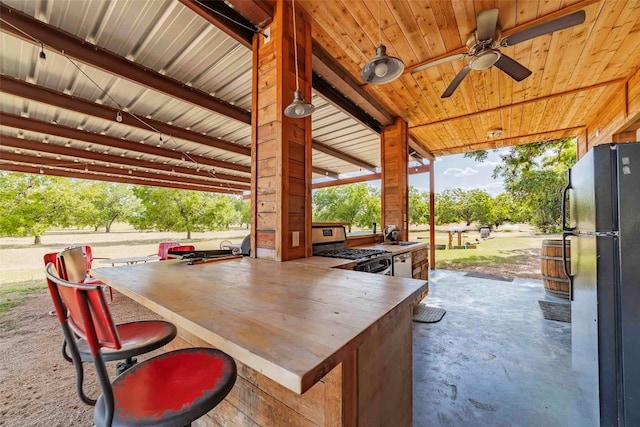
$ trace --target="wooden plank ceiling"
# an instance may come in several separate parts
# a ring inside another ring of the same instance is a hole
[[[437,155],[448,154],[584,134],[586,126],[640,65],[640,1],[545,1],[523,0],[514,1],[370,0],[298,0],[312,18],[314,39],[353,76],[358,76],[363,65],[374,56],[379,37],[378,15],[382,26],[382,39],[389,55],[401,58],[407,67],[400,79],[385,85],[367,85],[363,88],[373,96],[390,112],[405,119],[409,124],[410,134],[425,148]],[[586,11],[586,20],[583,24],[500,49],[504,53],[531,70],[532,74],[521,82],[516,82],[495,67],[484,70],[472,70],[449,99],[440,99],[441,95],[453,79],[470,60],[462,59],[413,72],[414,68],[440,57],[466,52],[465,43],[476,28],[476,13],[491,8],[499,8],[498,22],[504,36],[513,34],[529,26],[579,10]],[[502,128],[502,136],[487,139],[487,131]]]
[[[559,1],[297,0],[312,21],[314,104],[318,107],[312,118],[314,178],[349,179],[363,172],[377,177],[380,169],[379,131],[398,117],[407,120],[412,143],[419,153],[441,155],[583,134],[586,126],[640,65],[640,1]],[[259,29],[270,24],[274,0],[165,0],[147,1],[3,0],[0,13],[0,169],[229,193],[244,193],[250,186],[250,122],[252,61],[248,41],[254,31],[216,20],[223,13],[237,12],[234,19]],[[414,68],[450,54],[466,52],[465,42],[475,29],[477,12],[497,7],[502,35],[514,34],[524,28],[578,10],[586,11],[586,23],[500,50],[533,71],[519,84],[494,67],[481,71],[473,69],[450,98],[440,99],[440,95],[469,59],[456,60],[414,72]],[[374,55],[379,36],[378,13],[381,17],[382,39],[390,55],[400,57],[407,67],[400,79],[382,86],[364,85],[360,78],[361,67]],[[487,140],[487,130],[501,128],[503,135]]]

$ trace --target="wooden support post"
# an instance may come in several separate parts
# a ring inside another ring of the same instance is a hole
[[[382,194],[382,217],[383,227],[392,224],[397,226],[400,230],[400,240],[408,240],[408,129],[407,122],[398,118],[394,125],[384,128],[381,134]]]
[[[430,161],[429,184],[429,215],[430,237],[430,269],[435,270],[435,202],[435,187],[434,183],[435,167],[435,159],[431,157]]]
[[[294,33],[291,1],[277,0],[268,40],[258,33],[253,41],[254,59],[252,122],[253,130],[252,153],[252,256],[282,261],[306,257],[311,255],[311,131],[311,117],[301,118],[290,118],[284,115],[284,108],[292,102],[296,83],[296,65],[294,59]],[[299,85],[305,101],[311,102],[311,26],[302,8],[297,8],[296,13]]]

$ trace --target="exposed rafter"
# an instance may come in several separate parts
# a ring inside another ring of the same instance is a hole
[[[318,174],[334,179],[339,179],[339,175],[337,172],[331,171],[330,170],[317,167],[312,167],[313,174],[314,173]]]
[[[102,164],[98,164],[76,163],[72,160],[65,160],[23,153],[19,154],[4,151],[0,151],[2,160],[14,162],[42,166],[61,167],[72,170],[97,172],[105,174],[119,175],[152,180],[166,180],[186,184],[217,187],[221,187],[226,189],[242,191],[249,191],[249,186],[245,184],[240,185],[223,182],[211,179],[201,178],[195,179],[194,177],[184,176],[176,172],[170,175],[165,173],[152,172],[131,168],[109,166]]]
[[[353,156],[349,155],[317,141],[313,140],[312,143],[312,148],[316,150],[355,165],[372,172],[377,172],[376,166],[367,162],[361,160]]]
[[[247,124],[251,124],[251,117],[250,112],[232,105],[227,102],[196,89],[188,87],[183,83],[163,75],[102,48],[60,30],[8,6],[0,3],[0,14],[4,20],[54,49],[80,61],[114,74],[147,87]],[[36,43],[7,24],[0,27],[2,31],[9,32],[32,43]]]
[[[29,83],[0,74],[0,91],[46,104],[111,121],[115,119],[118,109],[59,92],[45,87]],[[250,149],[219,138],[211,137],[199,133],[151,119],[146,118],[139,120],[127,113],[123,113],[121,124],[130,126],[152,132],[156,131],[168,136],[187,140],[211,147],[247,156],[251,155]]]
[[[327,181],[315,183],[312,186],[313,189],[316,189],[328,187],[332,187],[338,185],[343,185],[363,182],[367,182],[381,179],[382,174],[378,172],[378,173],[367,174],[354,177],[340,179],[333,181]],[[408,171],[410,175],[430,172],[432,166],[428,165],[418,165],[420,166],[409,167]]]
[[[2,125],[35,132],[76,140],[97,144],[107,147],[111,147],[173,159],[182,160],[186,156],[194,162],[204,165],[238,171],[239,172],[250,173],[250,167],[238,164],[212,159],[207,157],[188,154],[161,147],[143,144],[138,141],[133,141],[89,132],[60,125],[53,124],[46,122],[0,112],[0,120]]]
[[[235,10],[227,5],[224,1],[210,0],[180,0],[181,3],[211,23],[251,50],[251,41],[258,28],[253,26],[250,22],[247,22],[243,16]]]
[[[352,77],[350,73],[339,63],[327,53],[325,49],[315,41],[313,42],[312,63],[313,71],[320,77],[334,87],[336,91],[347,98],[384,127],[393,124],[395,120],[392,114],[387,111],[378,101],[361,87],[361,83]]]
[[[152,162],[125,157],[115,157],[112,155],[54,144],[37,141],[6,136],[0,136],[1,146],[18,151],[26,150],[58,156],[64,156],[71,157],[85,163],[96,161],[139,168],[160,173],[167,173],[174,172],[192,176],[194,179],[213,178],[238,184],[250,184],[250,177],[232,175],[213,171],[210,167],[194,168],[190,168],[182,166]],[[117,160],[117,164],[113,162]]]
[[[112,182],[138,185],[142,185],[198,191],[202,191],[231,194],[242,194],[242,191],[234,190],[230,190],[226,188],[213,186],[205,186],[181,183],[176,183],[172,181],[162,180],[151,180],[131,177],[127,174],[122,176],[117,173],[104,174],[96,172],[84,171],[77,171],[66,168],[46,166],[23,164],[11,162],[0,159],[0,170],[24,173],[35,174],[46,172],[47,175],[60,176],[70,178],[74,178]]]
[[[337,107],[360,122],[379,133],[383,126],[393,123],[393,116],[379,103],[371,96],[332,58],[314,42],[312,55],[313,73],[312,88]],[[247,33],[243,26],[253,27],[255,22],[267,22],[273,17],[273,9],[268,3],[258,0],[230,0],[229,2],[235,9],[229,8],[221,1],[181,0],[185,5],[247,47],[251,47],[253,34]],[[228,13],[223,10],[226,6],[234,15],[234,19],[242,25],[234,26],[227,25],[220,27],[218,22],[221,18],[218,13],[212,12],[209,8],[214,8],[221,14]],[[238,19],[236,15],[236,11],[247,14]],[[252,7],[248,3],[255,3]],[[233,28],[240,28],[236,32]],[[270,18],[265,17],[269,14]]]

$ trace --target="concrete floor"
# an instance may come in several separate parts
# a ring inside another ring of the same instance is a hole
[[[516,279],[511,282],[468,277],[462,272],[437,270],[430,272],[430,293],[423,303],[445,309],[447,313],[440,322],[431,324],[414,322],[413,357],[414,426],[572,426],[581,427],[598,425],[589,415],[585,397],[576,387],[576,379],[571,370],[571,324],[544,319],[537,300],[552,300],[545,294],[542,280]]]

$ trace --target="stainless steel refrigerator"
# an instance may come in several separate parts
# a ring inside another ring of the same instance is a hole
[[[570,241],[570,289],[572,329],[572,368],[576,373],[577,383],[590,398],[580,406],[593,413],[591,419],[600,420],[600,426],[640,426],[640,143],[595,146],[569,170],[569,182],[564,194],[563,215],[569,209],[563,220],[564,235],[563,242]]]

